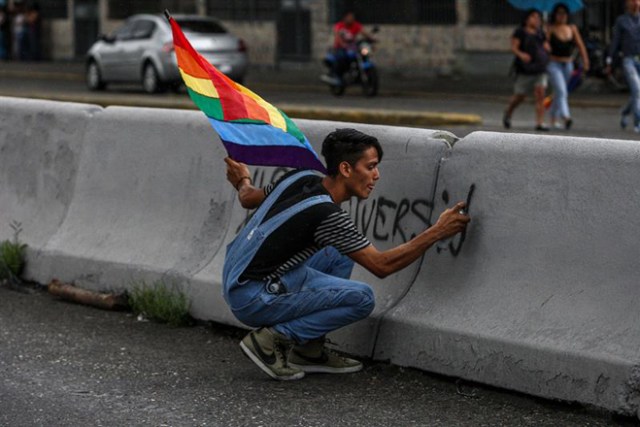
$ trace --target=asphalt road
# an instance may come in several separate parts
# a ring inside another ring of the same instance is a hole
[[[237,343],[244,332],[219,325],[202,325],[185,328],[172,328],[155,323],[139,321],[129,313],[103,311],[57,300],[41,291],[24,294],[0,286],[0,426],[382,426],[581,426],[636,425],[637,420],[616,418],[577,406],[543,400],[420,372],[368,361],[363,372],[346,375],[315,375],[296,382],[282,383],[271,380],[242,355]]]
[[[458,126],[443,125],[435,128],[452,132],[461,138],[476,130],[506,131],[502,126],[502,114],[509,96],[509,84],[500,84],[495,87],[482,88],[483,82],[476,83],[468,79],[457,85],[455,81],[446,81],[439,87],[437,81],[428,85],[428,90],[402,89],[402,82],[387,81],[388,89],[384,91],[385,83],[383,79],[381,95],[374,98],[364,98],[355,87],[343,97],[335,98],[322,85],[308,83],[312,80],[300,82],[299,72],[288,84],[284,77],[286,73],[263,77],[256,72],[249,75],[247,85],[268,101],[276,105],[284,104],[304,107],[383,109],[390,110],[476,114],[482,116],[483,124]],[[139,86],[112,85],[106,92],[95,93],[87,91],[78,65],[70,66],[70,72],[64,73],[64,66],[57,66],[56,72],[36,72],[38,65],[18,67],[14,64],[8,72],[3,72],[0,66],[0,96],[33,97],[70,100],[107,105],[135,105],[139,103],[154,106],[174,108],[195,108],[186,93],[167,93],[150,95],[143,93]],[[574,97],[572,111],[574,125],[572,131],[554,130],[550,134],[617,139],[640,139],[640,135],[629,130],[620,130],[618,108],[627,98],[627,94],[593,93],[586,89]],[[522,132],[533,133],[533,106],[526,102],[514,113],[512,132]],[[270,84],[269,79],[278,80]]]

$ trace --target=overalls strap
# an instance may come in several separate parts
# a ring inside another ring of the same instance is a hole
[[[223,284],[225,296],[232,287],[242,285],[237,281],[257,252],[266,238],[276,229],[290,218],[307,208],[320,203],[333,202],[329,195],[321,195],[308,198],[286,209],[263,223],[261,223],[271,207],[280,196],[293,182],[306,175],[313,175],[313,172],[305,171],[293,175],[284,181],[272,192],[258,209],[247,225],[243,228],[239,234],[228,246],[223,271]]]

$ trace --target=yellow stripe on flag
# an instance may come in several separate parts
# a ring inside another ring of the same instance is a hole
[[[269,116],[271,125],[284,131],[285,132],[287,131],[286,122],[283,116],[277,109],[247,88],[241,85],[237,84],[238,90],[256,101],[257,104],[264,108],[267,112]]]
[[[192,90],[202,95],[207,96],[213,98],[219,98],[218,92],[213,84],[211,80],[194,77],[186,73],[180,68],[179,68],[182,78],[186,85]]]

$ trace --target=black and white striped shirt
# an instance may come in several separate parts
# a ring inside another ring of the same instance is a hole
[[[265,240],[252,261],[241,277],[249,279],[270,279],[279,277],[287,271],[304,262],[323,247],[332,246],[345,255],[367,247],[370,243],[367,238],[360,233],[347,213],[334,203],[328,202],[315,205],[296,214],[277,229]],[[297,180],[279,197],[265,217],[266,220],[293,205],[307,198],[323,194],[329,194],[321,184],[322,178],[318,176],[306,176]],[[264,188],[267,198],[274,188],[294,171],[292,171],[275,183]]]

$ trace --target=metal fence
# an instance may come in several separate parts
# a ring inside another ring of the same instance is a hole
[[[506,0],[501,1],[495,0],[469,0],[469,24],[476,25],[508,25],[510,26],[519,24],[523,16],[524,12],[516,9],[508,4]]]
[[[371,0],[367,1],[357,0],[331,0],[329,18],[330,23],[338,21],[348,11],[353,11],[358,21],[368,24],[397,24],[401,25],[420,24],[443,25],[453,25],[457,23],[456,0],[397,0],[393,1],[385,0]]]
[[[207,0],[207,14],[223,20],[252,21],[258,21],[273,20],[277,19],[280,6],[280,0]]]
[[[128,1],[114,0],[108,0],[108,15],[110,19],[124,19],[134,14],[143,13],[149,13],[156,14],[161,12],[165,9],[169,9],[174,14],[178,13],[193,14],[197,12],[196,4],[196,0],[132,0]]]

